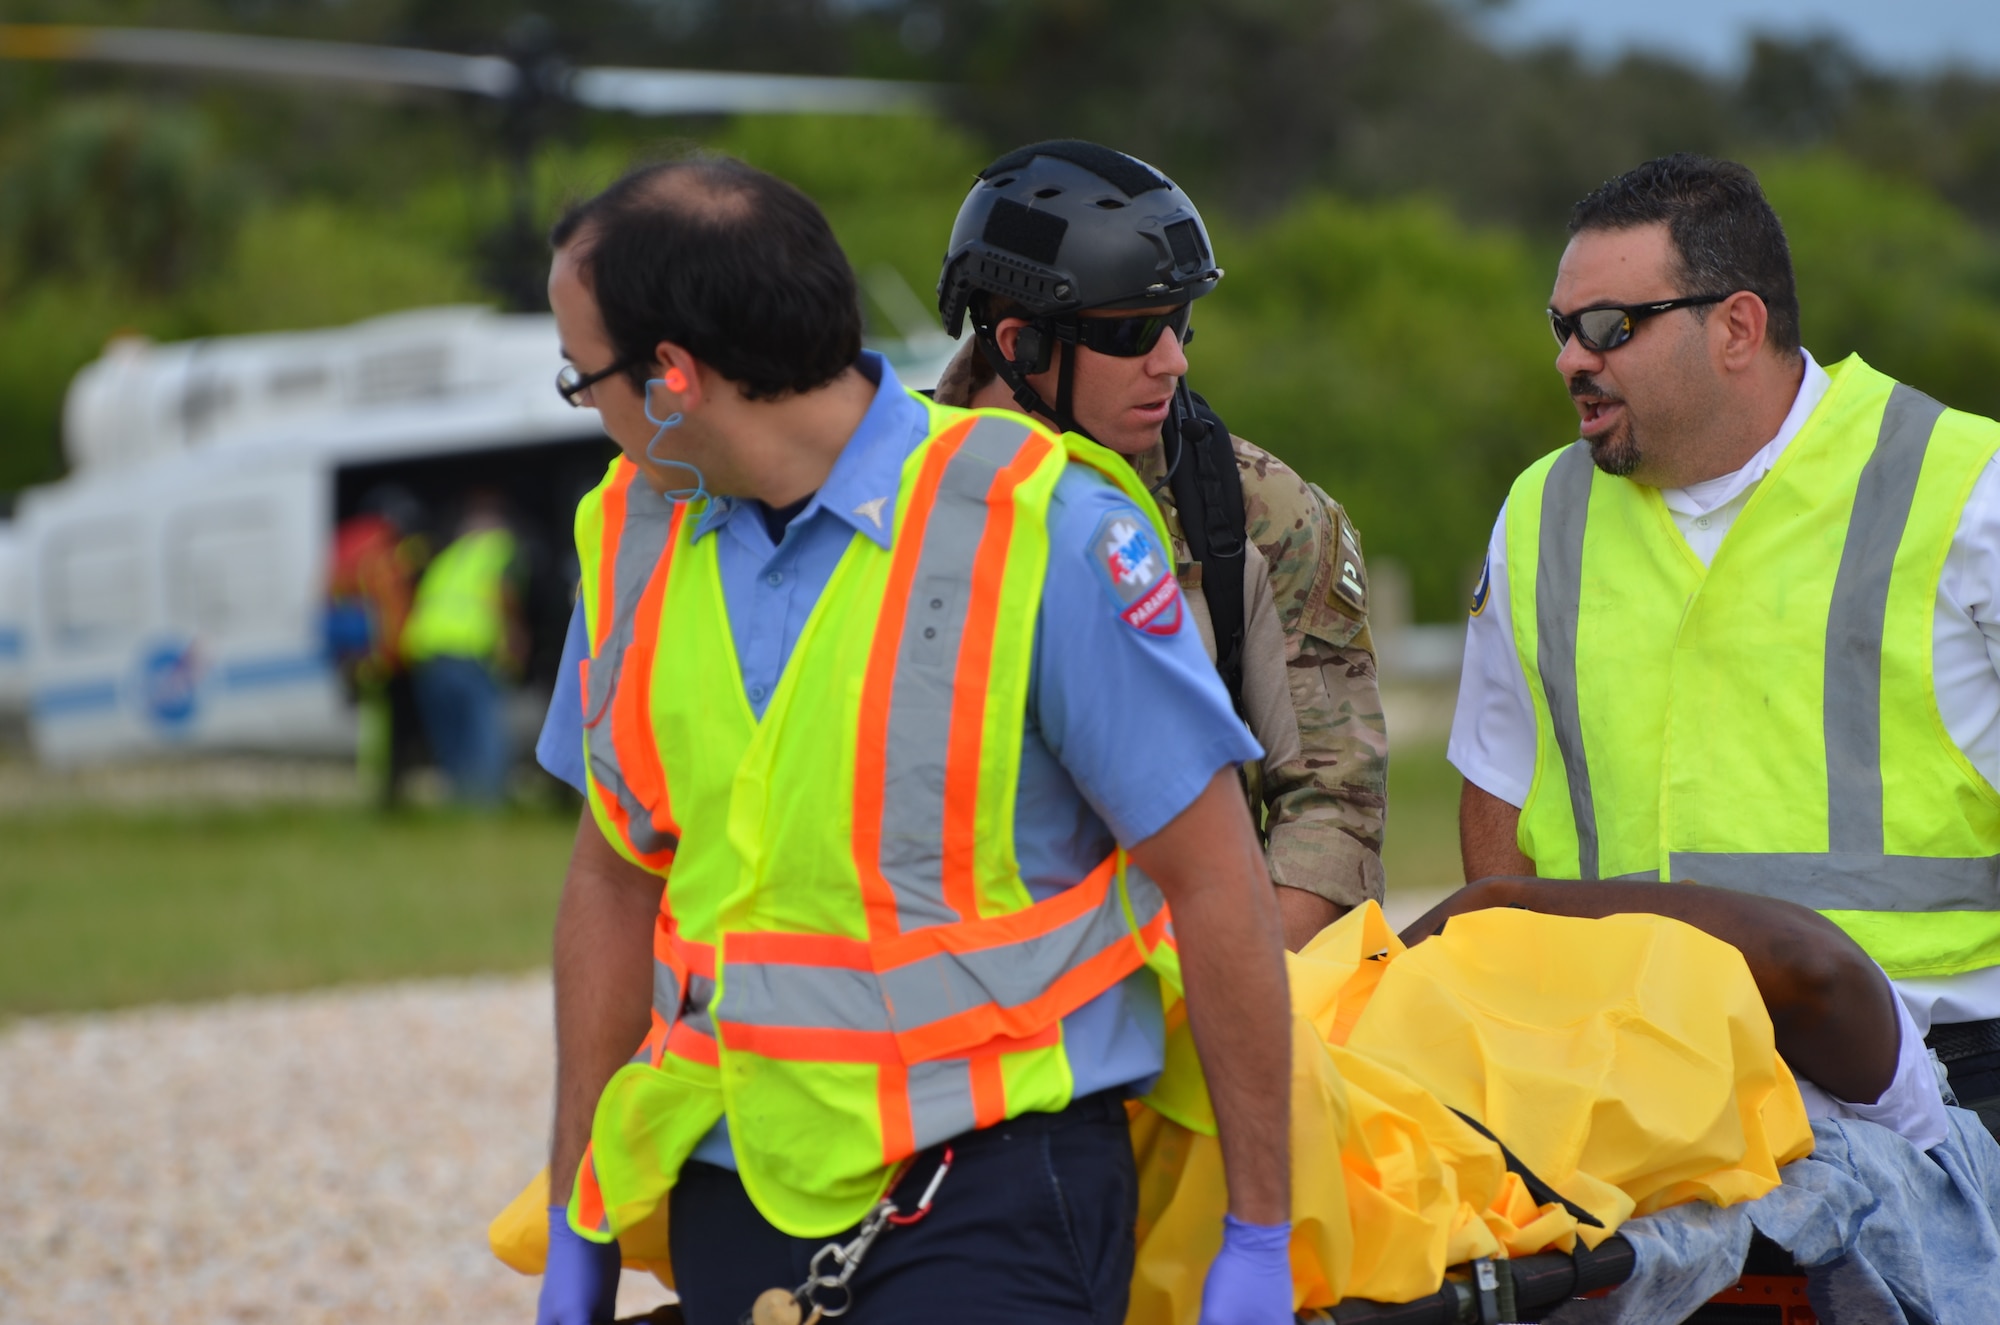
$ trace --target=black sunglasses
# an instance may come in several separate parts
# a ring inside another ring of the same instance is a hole
[[[573,407],[582,407],[579,396],[596,384],[632,366],[634,360],[622,359],[602,370],[584,375],[574,364],[565,364],[558,373],[555,382],[556,388],[565,402]]]
[[[1112,318],[1076,318],[1073,322],[1075,343],[1107,356],[1124,358],[1141,357],[1151,352],[1164,331],[1171,329],[1178,341],[1185,345],[1190,338],[1191,305],[1185,303],[1169,312]]]
[[[1639,323],[1647,319],[1675,309],[1715,304],[1731,297],[1733,292],[1680,298],[1639,305],[1597,305],[1564,315],[1549,307],[1547,311],[1552,331],[1559,346],[1565,346],[1573,335],[1588,351],[1603,353],[1622,345],[1634,335]]]

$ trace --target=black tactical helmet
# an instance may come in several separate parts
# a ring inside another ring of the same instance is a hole
[[[1076,140],[1056,140],[1018,148],[985,167],[958,213],[937,291],[946,332],[958,336],[970,311],[981,350],[1024,409],[1050,417],[1065,429],[1080,430],[1069,412],[1076,314],[1087,309],[1140,308],[1187,303],[1209,292],[1222,277],[1200,215],[1185,192],[1147,164],[1102,145]],[[1036,324],[1033,334],[1024,332],[1020,359],[1008,361],[999,353],[981,295],[1000,296]],[[1056,406],[1043,402],[1025,378],[1046,369],[1058,347],[1064,356]]]
[[[938,288],[939,306],[947,333],[957,337],[974,291],[1004,295],[1034,315],[1053,316],[1089,309],[1184,303],[1207,293],[1221,277],[1201,217],[1185,192],[1143,162],[1104,146],[1072,139],[1029,145],[1006,154],[984,169],[958,213]]]

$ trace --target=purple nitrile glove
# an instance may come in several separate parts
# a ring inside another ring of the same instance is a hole
[[[1294,1319],[1293,1295],[1288,1252],[1290,1223],[1269,1226],[1250,1224],[1226,1215],[1222,1248],[1209,1268],[1204,1289],[1199,1325],[1291,1325]]]
[[[621,1270],[620,1250],[617,1243],[599,1244],[579,1236],[569,1227],[566,1206],[549,1207],[549,1234],[546,1267],[538,1303],[536,1325],[608,1325],[615,1320],[617,1292]]]

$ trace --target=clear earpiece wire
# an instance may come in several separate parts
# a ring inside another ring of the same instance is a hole
[[[651,399],[653,387],[666,385],[664,379],[647,379],[644,392],[644,411],[648,421],[657,425],[657,431],[646,447],[647,458],[656,465],[684,469],[694,476],[694,486],[667,490],[661,494],[666,500],[677,503],[686,503],[705,499],[710,495],[705,485],[705,477],[698,468],[690,463],[658,455],[654,449],[668,432],[683,422],[684,415],[677,410],[663,418],[655,414]]]

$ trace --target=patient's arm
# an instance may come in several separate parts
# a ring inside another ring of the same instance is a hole
[[[1896,995],[1878,966],[1841,929],[1812,910],[1789,902],[1684,883],[1586,882],[1496,878],[1469,884],[1408,927],[1401,936],[1410,945],[1436,934],[1453,914],[1511,905],[1542,913],[1588,918],[1644,912],[1677,919],[1737,948],[1744,956],[1773,1022],[1777,1049],[1792,1069],[1843,1101],[1865,1104],[1876,1102],[1894,1079],[1901,1039]]]

